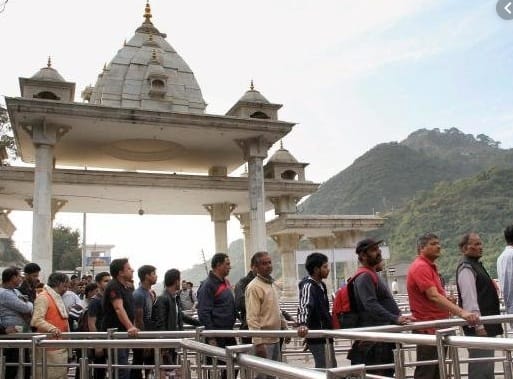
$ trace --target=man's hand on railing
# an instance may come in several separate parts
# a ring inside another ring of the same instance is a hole
[[[399,325],[404,325],[409,324],[412,322],[416,321],[416,319],[412,316],[399,316],[396,321],[396,324]]]
[[[469,325],[473,326],[479,323],[479,316],[477,313],[473,313],[463,310],[462,311],[460,317],[466,320],[469,324]]]
[[[301,325],[300,327],[299,325],[297,332],[299,337],[305,337],[308,333],[308,327],[305,325]]]

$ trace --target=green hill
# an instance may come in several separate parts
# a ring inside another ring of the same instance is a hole
[[[434,189],[417,194],[403,209],[388,215],[384,228],[374,234],[386,239],[391,249],[391,262],[411,262],[416,254],[415,250],[416,238],[420,235],[429,231],[437,233],[441,238],[443,250],[442,257],[437,261],[441,274],[448,280],[453,279],[456,264],[461,255],[457,247],[459,240],[464,233],[474,231],[480,234],[484,245],[484,254],[482,262],[492,277],[496,277],[496,258],[502,251],[505,245],[503,234],[505,226],[513,223],[513,168],[501,169],[496,168],[481,173],[473,177],[452,182],[443,182],[436,185]]]
[[[474,175],[483,170],[493,167],[507,167],[513,165],[513,150],[499,149],[499,143],[482,134],[475,138],[471,135],[463,133],[455,128],[443,131],[422,129],[413,133],[400,143],[395,142],[378,145],[355,160],[353,164],[328,180],[300,206],[300,212],[306,214],[367,214],[375,212],[386,212],[400,208],[419,191],[431,189],[436,182],[454,180]]]

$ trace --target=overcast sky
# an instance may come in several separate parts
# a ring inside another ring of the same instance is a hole
[[[283,143],[300,162],[309,162],[306,178],[320,183],[348,166],[358,157],[378,143],[402,140],[419,128],[457,128],[471,134],[485,133],[507,148],[513,147],[512,111],[513,87],[513,21],[505,21],[496,16],[495,1],[397,0],[348,1],[264,0],[253,2],[241,0],[189,1],[153,0],[151,4],[154,24],[193,70],[211,114],[223,114],[245,93],[252,78],[256,87],[270,102],[283,104],[279,119],[298,123]],[[51,55],[53,66],[65,79],[76,83],[76,102],[84,86],[94,83],[104,64],[110,61],[143,21],[145,0],[76,1],[64,0],[9,0],[0,16],[0,34],[2,38],[2,64],[0,73],[0,102],[4,104],[3,96],[20,96],[18,77],[29,77],[46,65],[47,57]],[[179,218],[145,215],[88,215],[87,244],[115,244],[114,256],[129,256],[135,268],[144,263],[158,265],[162,271],[173,266],[184,269],[199,261],[201,248],[210,256],[213,252],[213,229],[208,217]],[[30,260],[31,212],[12,212],[11,217],[17,228],[14,239],[25,256]],[[81,215],[60,213],[55,221],[81,229]],[[238,221],[230,222],[229,241],[240,237]]]

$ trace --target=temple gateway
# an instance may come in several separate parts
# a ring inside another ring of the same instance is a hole
[[[123,214],[136,213],[144,203],[144,213],[174,215],[210,215],[215,233],[215,251],[227,252],[227,221],[234,215],[240,222],[245,241],[245,261],[248,268],[252,253],[266,249],[267,235],[277,242],[282,258],[284,299],[297,297],[295,253],[302,238],[309,238],[317,249],[353,247],[366,231],[382,227],[383,219],[374,215],[358,216],[313,216],[296,214],[296,205],[300,199],[316,190],[319,185],[306,180],[305,169],[307,163],[298,162],[291,153],[282,146],[266,161],[269,149],[294,129],[294,123],[279,120],[278,111],[283,105],[270,102],[252,85],[224,115],[208,114],[201,90],[191,69],[152,22],[150,5],[146,4],[143,23],[99,74],[95,85],[81,90],[82,102],[75,102],[75,83],[65,80],[50,62],[31,77],[19,79],[21,96],[5,98],[19,156],[34,167],[0,166],[0,238],[10,237],[15,229],[7,216],[10,210],[33,210],[32,260],[42,267],[44,278],[52,272],[52,223],[56,212],[117,213]],[[277,217],[266,224],[265,212],[273,209]],[[232,175],[243,165],[247,165],[247,173],[241,176]]]

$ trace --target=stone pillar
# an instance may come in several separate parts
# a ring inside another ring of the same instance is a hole
[[[297,274],[295,252],[298,248],[300,239],[302,238],[302,235],[297,233],[288,233],[282,234],[273,235],[272,237],[278,245],[278,250],[281,256],[282,274],[282,280],[283,284],[282,293],[282,300],[289,301],[293,301],[298,299],[297,279],[296,274]]]
[[[219,252],[227,253],[228,251],[227,221],[229,221],[231,213],[235,208],[237,206],[235,204],[225,203],[216,203],[210,204],[203,205],[211,215],[211,219],[214,223],[215,237],[215,249],[216,253]]]
[[[331,236],[320,236],[316,237],[310,237],[308,238],[314,246],[314,249],[323,250],[332,250],[335,245],[335,237]],[[332,261],[333,265],[331,268],[330,274],[325,282],[327,287],[328,294],[335,292],[338,288],[337,281],[335,275],[336,275],[335,268],[336,263]],[[330,260],[332,257],[332,253],[328,257]]]
[[[346,230],[342,231],[332,231],[335,236],[335,246],[342,248],[350,248],[355,249],[357,242],[365,237],[364,231],[360,230]],[[356,254],[354,256],[354,260],[345,265],[345,270],[344,274],[345,278],[352,276],[358,267],[358,262]]]
[[[244,240],[244,255],[245,273],[250,267],[251,263],[250,263],[252,255],[251,248],[250,222],[249,221],[249,213],[241,213],[235,214],[236,218],[239,220],[243,234]]]
[[[52,270],[52,185],[54,158],[54,146],[62,135],[64,135],[70,128],[49,124],[43,119],[37,121],[23,128],[31,135],[35,150],[35,164],[34,185],[33,210],[32,261],[37,262],[41,268],[41,279],[46,279]]]
[[[262,137],[256,137],[237,141],[244,152],[244,157],[248,162],[248,177],[249,197],[250,211],[249,209],[251,242],[251,253],[259,251],[267,251],[265,216],[265,194],[264,187],[263,160],[267,157],[267,152],[270,146],[268,142]]]

